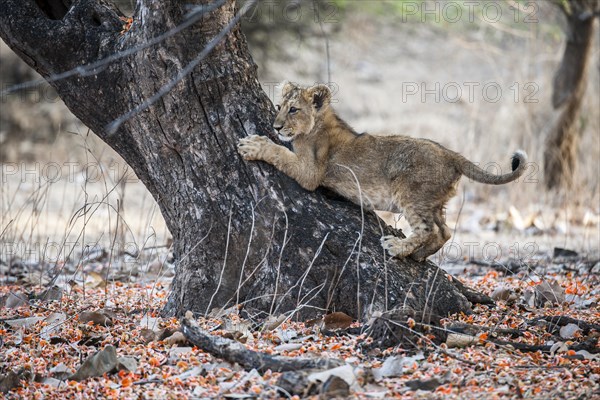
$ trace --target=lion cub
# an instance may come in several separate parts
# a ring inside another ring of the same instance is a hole
[[[247,160],[264,160],[294,179],[304,188],[311,191],[320,186],[326,187],[367,209],[403,213],[414,232],[406,240],[387,235],[381,239],[382,245],[392,256],[403,257],[409,256],[421,260],[438,251],[451,236],[451,231],[445,223],[444,206],[453,195],[460,177],[464,175],[476,181],[489,184],[503,184],[517,179],[526,169],[526,153],[517,150],[512,158],[512,172],[501,175],[489,174],[462,156],[432,141],[401,136],[378,136],[357,133],[351,127],[338,117],[330,105],[331,93],[325,84],[304,88],[285,82],[282,91],[282,102],[273,126],[282,142],[292,142],[293,152],[263,136],[252,135],[239,141],[238,152]]]

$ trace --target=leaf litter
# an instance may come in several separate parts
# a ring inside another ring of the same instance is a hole
[[[339,366],[322,370],[304,370],[279,373],[268,370],[259,372],[214,356],[191,344],[184,334],[178,319],[159,317],[168,292],[168,279],[147,283],[134,280],[110,281],[97,274],[68,285],[44,287],[16,283],[0,287],[0,296],[4,301],[0,317],[0,390],[6,398],[59,399],[65,398],[172,399],[246,398],[250,399],[351,398],[363,399],[414,398],[593,398],[600,395],[600,293],[598,263],[586,263],[575,253],[559,248],[551,258],[533,265],[520,265],[505,272],[476,262],[465,266],[464,283],[494,298],[496,305],[475,305],[471,315],[459,314],[443,319],[435,329],[409,337],[412,341],[389,347],[377,346],[367,326],[340,312],[323,315],[313,321],[297,321],[293,315],[274,315],[262,320],[253,320],[238,306],[216,311],[208,317],[197,319],[195,323],[213,336],[235,341],[247,349],[271,356],[339,360]],[[410,316],[400,323],[413,332],[422,324]]]

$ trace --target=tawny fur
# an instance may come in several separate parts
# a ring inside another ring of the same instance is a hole
[[[367,209],[403,213],[414,232],[406,240],[387,235],[381,239],[383,247],[393,256],[402,257],[410,256],[420,260],[438,251],[451,236],[451,231],[445,223],[444,208],[448,200],[453,196],[460,177],[464,175],[476,181],[489,184],[503,184],[517,179],[525,170],[526,154],[519,150],[513,156],[511,172],[503,175],[489,174],[459,154],[448,149],[433,141],[402,136],[379,136],[357,133],[336,115],[330,104],[331,93],[327,86],[321,84],[305,89],[286,82],[282,91],[282,101],[274,125],[282,141],[292,141],[293,151],[276,144],[266,137],[254,135],[241,139],[238,146],[239,153],[247,160],[261,160],[267,162],[294,179],[304,188],[311,191],[320,186],[326,187]]]

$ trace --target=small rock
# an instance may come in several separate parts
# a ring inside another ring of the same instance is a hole
[[[134,372],[137,370],[138,364],[136,359],[132,357],[119,357],[117,360],[117,370],[125,370],[130,372]]]
[[[416,391],[416,390],[433,391],[443,383],[436,378],[425,380],[415,380],[407,381],[406,384],[410,389]]]
[[[97,352],[86,359],[74,375],[70,377],[71,380],[80,381],[84,380],[90,377],[100,376],[116,368],[117,364],[117,356],[115,347],[111,345],[107,345],[104,349]]]
[[[344,398],[348,398],[350,395],[350,387],[348,383],[343,379],[335,375],[331,375],[323,384],[321,388],[320,394],[320,398],[327,399]]]
[[[581,331],[581,329],[578,325],[571,323],[568,324],[560,328],[560,337],[564,339],[570,339],[574,338],[577,332]]]
[[[9,371],[6,375],[0,375],[0,393],[7,393],[14,388],[18,387],[20,383],[20,376],[13,371]]]

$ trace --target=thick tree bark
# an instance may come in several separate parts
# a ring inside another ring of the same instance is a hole
[[[165,314],[178,316],[189,310],[203,314],[210,309],[237,302],[264,313],[279,313],[297,310],[300,319],[329,311],[341,311],[360,319],[370,310],[384,310],[402,306],[440,315],[469,310],[470,303],[443,271],[432,263],[420,263],[410,260],[386,260],[378,238],[392,232],[372,213],[362,215],[360,207],[320,192],[310,193],[266,164],[244,162],[235,150],[238,139],[247,134],[272,132],[273,107],[257,80],[256,69],[238,26],[184,79],[152,106],[126,121],[113,135],[106,128],[112,121],[150,97],[193,60],[235,15],[235,1],[230,0],[175,36],[87,74],[51,82],[73,113],[126,160],[156,199],[174,240],[177,268]],[[123,34],[119,12],[101,1],[78,0],[62,15],[59,7],[38,7],[48,1],[4,0],[0,23],[0,36],[24,59],[45,77],[96,61],[145,42],[184,22],[186,11],[179,1],[139,0],[130,30]],[[210,3],[206,0],[186,3]]]
[[[587,73],[594,35],[594,19],[600,12],[600,2],[596,0],[572,0],[567,2],[561,1],[556,4],[564,13],[567,23],[566,33],[567,41],[561,64],[554,78],[554,85],[552,102],[555,109],[562,108],[561,113],[546,142],[544,154],[544,167],[545,185],[549,189],[571,188],[577,165],[577,153],[580,134],[577,128],[577,124],[581,106],[586,89]]]

